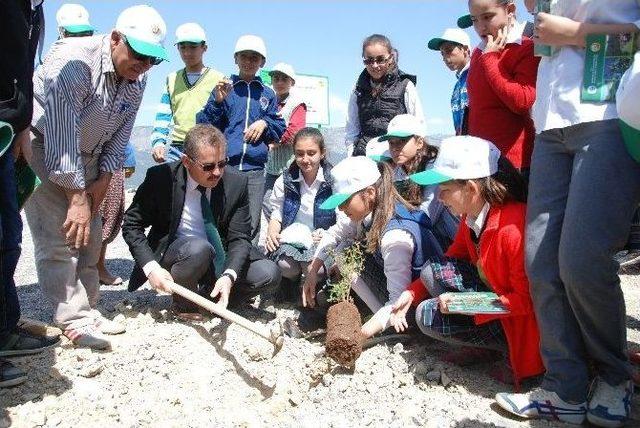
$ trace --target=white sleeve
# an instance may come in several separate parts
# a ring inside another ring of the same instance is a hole
[[[282,223],[283,212],[282,212],[284,200],[284,184],[283,175],[280,175],[276,180],[273,187],[272,192],[269,198],[269,204],[272,211],[271,212],[270,219],[275,219]]]
[[[357,223],[353,222],[342,212],[338,212],[337,216],[336,223],[327,230],[323,235],[315,251],[314,257],[326,261],[329,255],[328,251],[336,247],[340,243],[346,240],[353,240],[357,234]]]
[[[425,119],[424,113],[418,94],[416,87],[413,82],[409,81],[405,89],[404,98],[405,105],[407,109],[407,113],[414,116],[424,123]]]
[[[354,89],[351,93],[348,105],[347,120],[345,130],[345,145],[347,148],[347,155],[350,156],[353,151],[353,146],[359,136],[361,131],[360,127],[358,110],[357,99]]]

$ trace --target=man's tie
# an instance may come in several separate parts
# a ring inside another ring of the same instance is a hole
[[[220,277],[223,272],[226,256],[220,235],[217,229],[210,204],[206,194],[206,188],[198,184],[197,189],[201,194],[201,206],[204,222],[205,232],[207,236],[207,239],[213,247],[215,251],[214,265],[216,278]]]

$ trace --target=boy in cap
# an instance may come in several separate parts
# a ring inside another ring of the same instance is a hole
[[[266,48],[262,39],[254,35],[243,35],[237,41],[234,51],[235,62],[238,66],[238,75],[231,75],[231,80],[221,80],[216,86],[204,108],[196,117],[196,123],[210,123],[223,131],[228,143],[227,152],[230,166],[235,168],[248,178],[248,185],[252,230],[252,239],[258,235],[260,224],[260,216],[265,183],[264,170],[268,154],[268,146],[274,141],[280,141],[287,124],[278,112],[278,102],[275,92],[263,83],[256,74],[266,61]]]
[[[56,42],[34,76],[34,110],[31,133],[32,158],[30,164],[42,183],[34,192],[25,208],[34,243],[38,278],[44,294],[54,306],[53,320],[76,346],[100,349],[109,348],[110,343],[102,334],[124,333],[124,326],[103,317],[97,309],[99,288],[97,264],[101,248],[101,220],[97,212],[114,172],[121,168],[126,148],[145,87],[147,70],[168,58],[163,43],[167,27],[158,13],[150,6],[136,6],[123,10],[112,33],[100,36],[62,39]]]
[[[466,32],[460,29],[450,28],[445,30],[441,37],[431,39],[428,43],[428,48],[436,51],[440,51],[444,62],[450,70],[456,73],[457,81],[454,88],[451,100],[451,104],[454,126],[456,135],[463,135],[467,134],[467,123],[468,101],[467,88],[466,84],[471,55],[470,46],[470,39]]]
[[[196,23],[186,23],[179,26],[176,30],[176,45],[185,67],[171,74],[167,77],[165,86],[157,113],[151,138],[153,160],[157,162],[172,161],[179,160],[183,152],[182,148],[186,134],[195,124],[195,116],[204,106],[213,90],[222,78],[223,74],[203,64],[203,56],[208,47],[204,29]]]
[[[66,3],[59,8],[56,14],[56,19],[60,38],[71,37],[93,36],[94,30],[90,23],[88,10],[81,5],[70,3]]]

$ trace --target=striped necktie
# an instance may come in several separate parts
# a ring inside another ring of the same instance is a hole
[[[206,194],[206,188],[198,184],[197,189],[201,194],[201,206],[206,236],[208,241],[213,247],[215,251],[214,265],[216,278],[222,274],[224,267],[226,256],[220,235],[217,229],[210,204]]]

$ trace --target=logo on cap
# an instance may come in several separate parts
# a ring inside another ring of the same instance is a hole
[[[154,35],[158,35],[161,31],[160,27],[158,25],[154,24],[151,28],[151,30]]]

